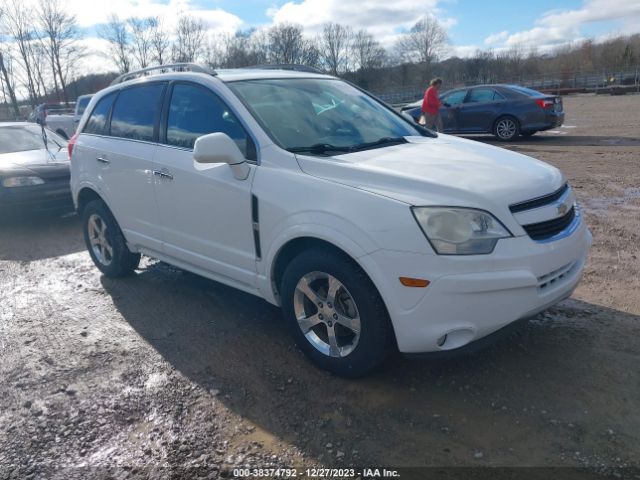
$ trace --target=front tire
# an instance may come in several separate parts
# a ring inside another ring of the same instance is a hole
[[[494,125],[493,132],[494,136],[499,140],[504,141],[511,141],[518,137],[520,130],[519,123],[517,119],[511,116],[502,116],[496,120]]]
[[[284,272],[281,287],[282,305],[284,316],[298,346],[317,366],[342,377],[358,377],[370,372],[381,364],[393,349],[395,342],[387,310],[376,288],[366,274],[349,258],[336,252],[318,249],[301,253],[291,261]]]
[[[84,240],[95,266],[106,276],[112,278],[126,276],[132,274],[139,264],[141,257],[139,253],[134,253],[129,250],[121,230],[112,214],[104,202],[100,200],[93,200],[87,204],[82,213]]]

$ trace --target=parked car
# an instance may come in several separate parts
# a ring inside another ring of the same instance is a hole
[[[28,117],[26,121],[37,123],[41,125],[45,125],[48,116],[55,114],[72,114],[74,110],[74,105],[69,103],[69,105],[58,103],[44,103],[37,106]]]
[[[76,102],[74,110],[72,114],[51,114],[46,117],[46,124],[48,128],[54,131],[59,135],[68,140],[75,132],[78,124],[93,94],[89,94],[80,96],[79,96]]]
[[[509,141],[516,139],[519,135],[530,136],[537,132],[558,127],[564,122],[564,111],[561,97],[547,94],[515,85],[480,85],[447,91],[439,97],[444,104],[440,110],[445,133],[461,134],[491,133],[500,140]],[[421,114],[422,100],[402,107],[402,111],[408,114],[417,122]]]
[[[66,148],[67,142],[56,134],[41,126],[25,122],[2,122],[0,126],[0,212],[5,213],[28,209],[40,211],[73,211],[69,182],[69,163]]]
[[[86,245],[95,264],[105,276],[117,277],[134,273],[142,253],[279,304],[299,348],[319,366],[344,377],[361,375],[378,366],[393,349],[408,353],[449,351],[468,346],[519,319],[529,317],[570,296],[581,276],[592,238],[564,175],[551,165],[511,151],[422,129],[388,106],[340,79],[303,70],[247,69],[213,71],[200,67],[180,65],[185,71],[156,74],[152,68],[124,76],[94,96],[70,144],[72,193],[82,221]]]

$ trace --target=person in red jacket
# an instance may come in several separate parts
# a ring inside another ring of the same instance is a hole
[[[436,78],[430,81],[430,87],[425,92],[421,110],[423,112],[419,122],[427,128],[436,130],[439,132],[443,132],[443,125],[439,110],[442,104],[438,95],[438,91],[442,84],[442,78]]]

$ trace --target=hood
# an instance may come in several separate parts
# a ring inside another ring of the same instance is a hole
[[[51,176],[59,176],[69,172],[68,152],[63,148],[58,153],[55,144],[51,147],[51,153],[54,153],[53,157],[44,149],[33,150],[0,154],[0,175],[4,176],[18,174],[22,172],[37,174],[44,177]]]
[[[558,189],[564,181],[563,174],[553,166],[524,155],[478,142],[440,134],[437,138],[407,137],[409,143],[330,157],[322,157],[302,155],[297,156],[300,167],[307,174],[386,196],[411,205],[444,205],[474,207],[493,210],[495,206],[502,210],[511,204],[545,195]]]

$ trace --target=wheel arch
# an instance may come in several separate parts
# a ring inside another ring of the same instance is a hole
[[[496,117],[493,122],[491,130],[492,132],[495,131],[495,128],[500,119],[507,117],[513,118],[517,123],[520,128],[522,124],[522,120],[518,117],[518,115],[511,112],[500,112]]]
[[[318,249],[333,252],[344,258],[355,266],[365,274],[371,282],[376,290],[386,311],[391,333],[393,337],[393,344],[397,349],[397,340],[395,334],[395,325],[391,318],[388,305],[385,299],[385,296],[377,283],[376,279],[363,262],[359,261],[359,256],[351,253],[332,241],[314,236],[306,235],[290,239],[279,248],[271,263],[269,273],[270,271],[271,288],[275,299],[278,305],[281,305],[280,293],[282,278],[287,265],[300,253],[309,249]],[[366,258],[361,255],[360,258]]]
[[[268,275],[270,279],[274,297],[279,300],[279,296],[282,278],[287,265],[299,254],[304,251],[312,249],[331,251],[346,258],[355,264],[366,273],[353,254],[351,254],[344,249],[336,245],[332,242],[315,236],[306,235],[290,239],[279,247],[271,262]]]
[[[78,213],[81,214],[88,203],[94,200],[100,200],[106,204],[104,200],[93,188],[85,186],[80,189],[77,195],[76,206]]]

